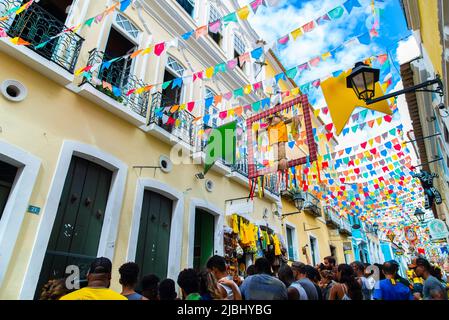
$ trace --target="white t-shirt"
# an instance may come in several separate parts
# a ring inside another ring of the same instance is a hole
[[[227,293],[227,299],[230,300],[234,300],[234,294],[232,288],[226,285],[219,283],[219,285],[225,289]],[[232,280],[232,278],[231,276],[227,276],[221,279],[225,279]],[[237,285],[237,289],[240,293],[240,290]]]

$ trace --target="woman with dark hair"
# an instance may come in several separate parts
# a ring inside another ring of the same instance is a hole
[[[340,264],[337,269],[337,282],[331,289],[329,297],[329,300],[363,300],[363,297],[360,285],[356,279],[353,269],[347,264]]]

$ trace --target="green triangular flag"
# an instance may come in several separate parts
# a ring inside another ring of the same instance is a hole
[[[232,22],[236,22],[237,24],[238,20],[237,17],[236,12],[232,13],[227,15],[228,16],[223,17],[223,20],[222,20],[225,26]]]
[[[214,129],[211,132],[205,150],[205,157],[204,174],[206,174],[218,159],[223,159],[227,165],[231,165],[235,164],[236,144],[236,126],[237,122],[234,121]]]
[[[296,67],[289,69],[286,73],[287,77],[293,79],[296,77],[298,69],[296,68],[298,67]]]
[[[167,81],[162,84],[162,89],[164,90],[171,84],[172,80],[168,81]]]
[[[84,25],[86,25],[90,27],[91,27],[92,23],[95,21],[95,17],[93,17],[85,21]]]
[[[339,6],[328,12],[329,17],[334,20],[339,18],[343,15],[344,11],[343,7]]]
[[[244,92],[244,89],[242,88],[240,88],[234,91],[234,96],[235,98],[241,96],[243,96]]]

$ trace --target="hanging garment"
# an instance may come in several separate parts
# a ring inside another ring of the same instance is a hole
[[[280,244],[280,242],[277,236],[275,235],[273,235],[274,248],[274,252],[275,256],[280,256],[282,254]]]
[[[238,221],[238,217],[237,214],[233,214],[232,216],[231,225],[232,228],[234,233],[237,234],[239,233]]]

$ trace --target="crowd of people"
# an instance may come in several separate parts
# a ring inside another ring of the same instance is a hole
[[[123,264],[118,271],[120,275],[119,282],[123,290],[119,293],[110,289],[112,274],[112,264],[109,259],[101,257],[94,260],[87,275],[87,286],[69,293],[66,288],[64,279],[50,281],[43,287],[41,299],[46,300],[204,300],[406,300],[448,300],[447,277],[440,269],[434,267],[425,258],[415,258],[409,266],[407,279],[399,275],[399,264],[394,260],[373,266],[356,261],[350,264],[337,264],[334,257],[326,257],[321,265],[313,266],[298,262],[282,265],[274,274],[269,261],[265,258],[259,258],[246,271],[246,278],[229,274],[225,258],[215,255],[209,259],[205,269],[198,272],[193,269],[183,269],[175,281],[171,279],[161,279],[152,274],[143,276],[139,282],[139,267],[136,263],[130,262]],[[179,288],[177,293],[176,282]]]

